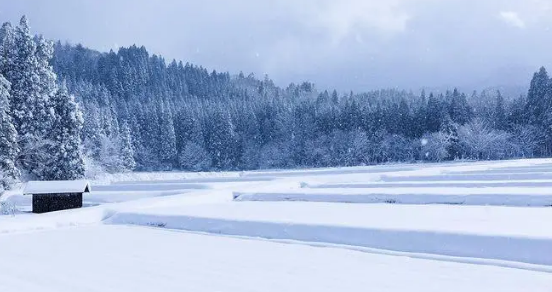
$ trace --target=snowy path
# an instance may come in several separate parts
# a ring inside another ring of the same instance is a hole
[[[371,254],[333,248],[323,248],[183,233],[144,228],[120,226],[98,226],[0,236],[0,290],[12,292],[59,292],[182,291],[206,292],[219,291],[321,291],[366,291],[395,292],[490,291],[513,292],[517,291],[548,292],[552,281],[552,274],[494,267],[416,259],[404,257]]]

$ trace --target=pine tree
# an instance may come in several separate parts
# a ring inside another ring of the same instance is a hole
[[[18,153],[17,138],[17,134],[15,128],[12,123],[10,115],[8,114],[9,106],[9,83],[0,73],[0,174],[0,188],[7,189],[11,180],[16,180],[19,176],[19,172],[15,164],[16,158]]]
[[[467,123],[471,120],[471,109],[467,101],[465,94],[461,93],[456,89],[453,90],[449,112],[450,117],[454,123],[459,123],[457,124],[463,125]]]
[[[237,159],[234,147],[236,136],[235,138],[234,126],[228,113],[219,108],[211,111],[209,116],[205,118],[204,125],[205,145],[212,159],[213,167],[220,170],[223,169],[231,169],[236,163]]]
[[[506,109],[505,111],[504,103],[504,99],[501,94],[499,90],[497,93],[496,105],[494,115],[494,128],[500,130],[506,130],[507,126]]]
[[[332,103],[336,105],[339,103],[339,98],[338,94],[336,90],[335,89],[332,93],[331,100],[332,98]]]
[[[443,109],[442,103],[439,99],[435,97],[433,93],[430,93],[428,101],[426,119],[425,124],[426,132],[433,133],[439,131],[444,120]]]
[[[85,149],[85,153],[90,156],[95,160],[99,160],[101,140],[102,135],[100,123],[100,110],[98,105],[92,102],[87,102],[84,106],[84,116],[83,133],[82,137],[83,141],[83,145]]]
[[[134,149],[131,138],[131,133],[129,125],[125,122],[122,126],[120,135],[121,151],[120,149],[121,161],[122,167],[127,171],[131,171],[135,169],[136,165],[134,158]]]
[[[37,45],[36,49],[37,71],[39,79],[38,90],[39,90],[38,94],[40,98],[36,101],[36,115],[33,117],[41,122],[37,126],[38,134],[42,136],[46,135],[53,122],[54,117],[52,113],[50,101],[56,93],[57,89],[57,85],[56,81],[57,77],[53,71],[53,69],[50,65],[50,61],[53,56],[53,43],[40,36],[35,41]]]
[[[36,45],[31,35],[26,17],[24,16],[21,20],[20,25],[16,28],[15,37],[16,50],[15,53],[14,68],[9,68],[8,73],[6,76],[11,83],[12,111],[15,126],[24,144],[29,144],[34,142],[38,137],[37,125],[40,121],[36,120],[36,105],[41,98],[40,93],[39,82],[40,78],[38,70],[38,61],[36,55]]]
[[[158,146],[160,160],[162,167],[168,169],[172,169],[176,163],[177,159],[176,138],[173,119],[170,110],[163,101],[161,103],[159,110],[160,121],[159,125],[158,134],[159,135],[156,142]]]
[[[454,123],[450,117],[446,115],[440,131],[446,135],[449,139],[449,145],[447,149],[449,159],[452,160],[460,158],[460,148],[458,134],[458,125]]]
[[[535,73],[531,82],[527,98],[527,103],[525,109],[525,122],[537,127],[541,134],[543,139],[540,139],[537,154],[546,156],[549,155],[552,150],[550,145],[552,141],[552,134],[550,131],[552,124],[552,111],[550,108],[552,105],[552,84],[545,68],[541,67],[539,72]]]
[[[15,55],[15,33],[13,28],[9,22],[5,22],[0,29],[0,74],[4,76],[7,80],[9,73],[13,72]]]
[[[398,110],[398,115],[399,115],[397,123],[399,128],[398,127],[398,132],[407,137],[411,137],[415,135],[413,132],[413,124],[412,126],[413,120],[410,111],[410,107],[405,99],[403,98],[400,102]]]
[[[41,58],[48,58],[47,48],[37,54],[37,46],[31,34],[27,20],[23,15],[19,26],[15,29],[13,53],[10,58],[12,63],[7,68],[5,76],[11,84],[11,113],[14,125],[19,135],[21,153],[19,162],[24,170],[39,178],[43,177],[45,171],[44,167],[51,158],[49,152],[45,151],[49,142],[45,137],[50,128],[53,117],[50,105],[50,93],[45,84],[49,82],[45,76],[54,74],[45,74],[52,69],[48,65],[48,61]]]
[[[84,177],[84,163],[81,151],[81,143],[80,136],[83,124],[82,114],[73,96],[68,93],[66,86],[62,84],[53,98],[52,103],[54,105],[55,119],[51,130],[48,135],[52,143],[49,150],[53,157],[48,165],[47,173],[45,173],[44,178],[56,180],[74,180]]]
[[[526,120],[530,123],[536,125],[541,125],[545,114],[546,109],[545,105],[547,104],[546,99],[547,94],[550,90],[550,80],[547,72],[545,68],[541,66],[539,72],[535,73],[531,81],[529,90],[527,98],[526,111],[527,116]]]

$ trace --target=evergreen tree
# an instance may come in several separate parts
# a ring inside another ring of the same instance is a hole
[[[193,142],[189,142],[182,150],[179,157],[179,162],[181,167],[186,170],[193,171],[205,171],[209,169],[211,165],[211,159],[209,153],[201,146]]]
[[[500,130],[506,130],[507,126],[507,122],[506,111],[504,104],[504,99],[501,94],[499,90],[497,93],[496,105],[494,115],[494,128]]]
[[[17,134],[15,128],[12,123],[8,110],[9,110],[9,82],[0,74],[0,171],[2,174],[0,177],[0,188],[4,189],[9,188],[9,181],[18,179],[19,175],[19,172],[15,164],[18,152],[17,139]]]
[[[96,103],[89,102],[84,104],[84,121],[82,135],[83,145],[85,149],[86,154],[99,161],[101,139],[102,135],[100,121],[100,110]]]
[[[527,103],[525,108],[527,117],[526,119],[529,123],[537,125],[542,125],[542,123],[546,109],[547,100],[547,94],[550,90],[550,79],[546,70],[544,67],[541,67],[539,72],[535,73],[531,81],[529,91],[527,97]]]
[[[11,83],[12,111],[15,125],[17,130],[22,137],[22,140],[30,144],[30,139],[36,139],[38,121],[34,119],[36,111],[36,103],[41,99],[38,81],[40,79],[38,71],[38,62],[36,56],[36,45],[31,35],[26,17],[22,17],[20,24],[16,29],[15,42],[16,46],[14,66],[8,70],[6,76]]]
[[[170,111],[163,101],[159,108],[159,129],[157,130],[158,138],[156,142],[158,146],[158,151],[161,164],[163,168],[168,170],[172,169],[176,164],[177,159],[176,138],[173,119]]]
[[[414,127],[413,124],[412,126],[413,120],[410,113],[410,107],[407,102],[406,99],[401,99],[397,113],[398,113],[397,125],[398,125],[397,133],[399,133],[406,137],[412,137],[416,135],[412,132]]]
[[[62,84],[55,95],[52,101],[55,113],[55,119],[51,130],[48,135],[52,143],[49,148],[52,158],[48,165],[48,169],[44,176],[45,179],[58,180],[74,180],[84,177],[84,163],[81,151],[81,142],[80,138],[83,122],[82,114],[73,96],[68,93],[66,86]]]
[[[47,80],[41,78],[47,69],[42,67],[48,63],[38,59],[37,47],[32,37],[26,17],[24,15],[15,31],[15,45],[13,57],[13,65],[7,68],[6,76],[11,85],[11,112],[15,128],[19,135],[20,141],[21,156],[20,163],[26,171],[40,178],[43,177],[44,167],[50,159],[49,154],[46,150],[48,142],[45,136],[51,124],[51,110],[49,102],[49,96],[45,94],[44,86],[42,82]]]
[[[9,22],[5,22],[0,29],[0,75],[2,75],[7,79],[9,74],[13,72],[15,59],[15,33],[13,28]]]
[[[418,105],[415,107],[412,119],[412,124],[409,126],[412,130],[413,136],[420,139],[426,130],[426,122],[428,113],[427,102],[425,91],[422,91]]]
[[[50,62],[53,56],[53,43],[52,43],[41,36],[35,39],[36,46],[37,73],[39,78],[38,83],[38,94],[39,98],[36,102],[36,113],[34,118],[40,121],[37,126],[38,135],[42,136],[46,135],[52,124],[54,117],[52,113],[50,101],[55,95],[57,90],[56,77],[52,67],[50,66]]]
[[[331,100],[332,98],[332,103],[337,105],[339,102],[339,98],[338,94],[336,90],[335,89],[332,93]]]
[[[445,118],[440,131],[448,138],[449,144],[447,149],[448,155],[448,160],[452,160],[460,158],[461,154],[458,135],[458,125],[453,122],[451,118],[447,115]]]
[[[431,133],[438,132],[444,120],[443,107],[439,99],[435,97],[433,93],[430,93],[427,109],[426,120],[426,125],[425,127],[427,132]]]
[[[454,89],[450,103],[449,115],[453,122],[458,124],[463,125],[467,123],[471,120],[471,109],[467,101],[465,94],[461,93],[456,89]]]
[[[205,125],[204,130],[206,150],[208,151],[212,158],[213,167],[220,170],[223,169],[232,169],[236,164],[237,158],[235,155],[235,136],[234,127],[231,121],[229,114],[221,109],[214,109],[210,115],[211,116],[205,118],[204,123]]]
[[[122,167],[128,171],[132,171],[136,167],[136,163],[134,159],[134,148],[131,139],[131,134],[129,125],[125,122],[122,127],[120,137],[121,149],[120,151]]]

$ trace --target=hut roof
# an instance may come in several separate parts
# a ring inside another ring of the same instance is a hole
[[[81,180],[79,181],[31,181],[27,183],[22,194],[27,195],[55,194],[76,193],[88,193],[91,191],[90,182]]]

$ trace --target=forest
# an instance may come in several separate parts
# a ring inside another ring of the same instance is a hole
[[[23,17],[19,25],[4,24],[0,32],[0,173],[3,188],[20,179],[72,179],[104,172],[185,170],[190,171],[210,171],[369,165],[378,163],[458,160],[488,160],[552,156],[552,82],[544,67],[534,74],[526,96],[503,96],[499,91],[463,92],[453,88],[443,92],[417,92],[395,89],[345,93],[317,89],[313,83],[305,82],[279,87],[267,76],[259,78],[252,74],[209,71],[203,67],[175,60],[167,61],[161,56],[149,53],[145,47],[132,46],[108,52],[99,52],[82,46],[51,41],[31,33],[27,19]]]

